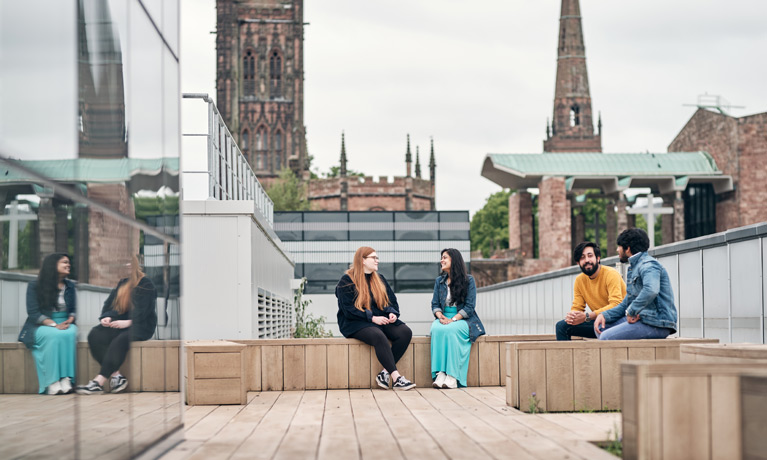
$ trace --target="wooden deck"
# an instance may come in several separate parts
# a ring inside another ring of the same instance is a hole
[[[416,389],[404,392],[365,389],[256,392],[248,393],[248,404],[244,406],[189,406],[185,413],[185,441],[163,456],[162,460],[201,459],[312,459],[371,459],[416,458],[421,459],[470,458],[559,459],[613,459],[617,458],[591,443],[610,440],[612,431],[621,427],[620,413],[525,414],[506,405],[504,387],[472,387],[456,390]]]

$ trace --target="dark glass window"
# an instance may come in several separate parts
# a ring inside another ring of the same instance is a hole
[[[438,221],[438,213],[432,212],[395,212],[395,240],[439,240]]]
[[[393,212],[385,212],[377,211],[375,212],[354,212],[349,214],[350,240],[362,241],[367,240],[394,240]]]
[[[688,239],[711,234],[716,233],[716,197],[712,184],[696,184],[688,186],[683,195],[684,203],[685,225],[685,238]]]
[[[395,276],[397,280],[431,280],[433,282],[436,277],[439,273],[439,265],[435,262],[433,263],[395,263]]]
[[[348,234],[347,213],[343,212],[320,212],[316,213],[304,213],[304,240],[310,241],[325,240],[348,240]]]
[[[274,229],[279,238],[283,241],[299,241],[303,240],[302,224],[303,220],[303,213],[299,212],[274,212]]]
[[[271,98],[278,98],[282,96],[282,59],[278,51],[274,50],[270,57],[270,92]]]
[[[255,95],[256,89],[255,53],[251,49],[247,49],[243,58],[243,65],[242,72],[243,78],[244,94],[247,96]]]
[[[457,212],[439,212],[439,219],[440,223],[439,228],[439,240],[468,240],[470,236],[469,233],[469,216],[467,211],[459,211]]]
[[[322,264],[316,263],[306,263],[304,266],[304,276],[311,281],[333,281],[337,282],[343,275],[345,271],[349,268],[349,263],[326,263]]]

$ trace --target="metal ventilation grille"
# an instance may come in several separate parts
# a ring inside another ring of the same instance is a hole
[[[258,312],[257,316],[258,324],[258,339],[290,338],[291,334],[291,329],[293,322],[293,306],[291,302],[266,290],[258,288]]]

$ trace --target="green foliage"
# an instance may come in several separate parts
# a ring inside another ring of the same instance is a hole
[[[174,215],[179,215],[179,196],[153,197],[139,197],[134,195],[133,199],[136,219],[140,221],[146,221],[146,218],[151,216]]]
[[[334,178],[340,176],[340,166],[331,166],[329,172],[325,173],[325,178]],[[347,170],[347,176],[365,177],[364,173],[352,170]]]
[[[311,206],[307,198],[307,187],[294,173],[291,169],[285,168],[280,171],[279,176],[266,191],[274,203],[274,211],[300,211],[309,210]]]
[[[620,436],[618,427],[614,424],[614,429],[609,431],[610,440],[603,448],[608,452],[618,457],[622,457],[622,436]]]
[[[540,401],[537,397],[535,392],[533,392],[529,398],[528,405],[529,413],[534,414],[539,413],[543,413],[543,410],[539,407]]]
[[[472,218],[471,223],[471,250],[480,250],[485,258],[489,257],[494,250],[508,248],[509,241],[508,226],[509,214],[508,203],[512,190],[502,190],[491,195],[487,200],[483,208],[476,212]]]
[[[311,314],[306,315],[306,309],[312,301],[303,299],[303,294],[307,280],[304,276],[301,281],[301,283],[294,296],[294,305],[296,317],[295,329],[293,335],[294,338],[315,338],[332,337],[332,333],[324,329],[325,317],[323,316],[316,318]]]
[[[608,205],[611,205],[611,200],[607,198],[601,198],[589,197],[589,194],[599,194],[600,190],[588,190],[584,204],[574,210],[574,215],[583,215],[585,227],[585,240],[594,242],[598,244],[602,250],[603,257],[606,253],[606,249],[608,244],[615,246],[615,241],[611,242],[607,241],[606,209]],[[597,232],[594,226],[599,228],[599,236],[597,239]]]
[[[664,243],[662,240],[662,219],[656,215],[655,228],[654,227],[655,233],[655,246],[658,246]],[[647,231],[647,223],[645,217],[638,213],[635,217],[635,227]]]

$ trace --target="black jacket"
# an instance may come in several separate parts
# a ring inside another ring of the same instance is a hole
[[[357,295],[357,289],[349,276],[345,273],[337,285],[335,293],[338,300],[338,307],[337,318],[340,331],[347,338],[351,336],[358,331],[366,327],[381,327],[372,322],[372,316],[379,316],[388,317],[390,313],[394,313],[399,319],[400,314],[396,296],[386,280],[381,274],[378,274],[386,288],[387,294],[389,298],[389,304],[383,310],[379,309],[371,292],[370,296],[371,300],[370,310],[360,311],[354,306],[354,302]],[[397,325],[405,323],[398,319],[394,324]],[[370,275],[366,275],[369,290]]]
[[[157,316],[156,312],[157,292],[155,287],[151,280],[145,276],[139,282],[137,286],[133,289],[132,296],[133,308],[119,315],[113,308],[113,304],[119,288],[129,280],[127,278],[120,280],[115,288],[111,291],[109,296],[104,303],[99,319],[110,317],[112,321],[132,319],[132,324],[130,328],[132,341],[144,341],[150,339],[154,333],[157,325]]]

